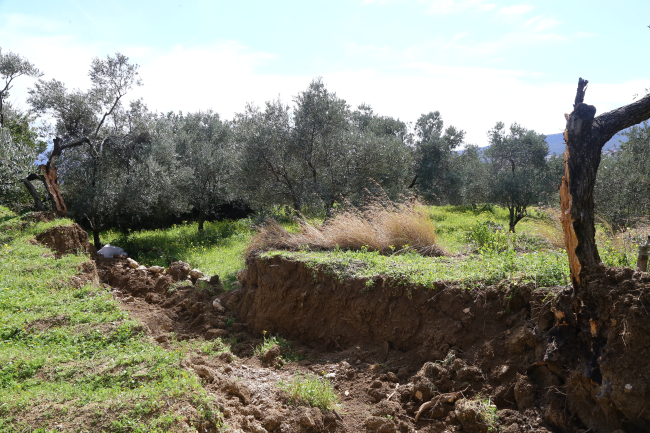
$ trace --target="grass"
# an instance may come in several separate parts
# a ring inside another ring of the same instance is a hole
[[[115,232],[103,233],[102,238],[107,242],[121,246],[142,264],[167,266],[173,261],[182,260],[210,275],[218,273],[228,289],[235,285],[237,271],[245,266],[243,253],[268,249],[263,255],[280,255],[305,262],[342,278],[352,277],[368,279],[369,287],[376,276],[385,275],[401,283],[412,283],[432,287],[437,282],[458,282],[467,287],[504,281],[533,282],[541,287],[565,284],[569,271],[563,246],[563,235],[556,211],[548,208],[529,211],[529,216],[517,224],[517,234],[507,233],[509,211],[496,206],[451,206],[383,207],[376,205],[361,212],[343,212],[329,222],[305,221],[301,225],[283,220],[282,224],[270,223],[255,235],[249,220],[206,223],[205,233],[198,233],[196,224],[180,224],[168,229],[136,232],[125,236]],[[635,266],[637,241],[643,238],[643,233],[631,230],[625,233],[615,233],[602,222],[597,228],[597,239],[603,261],[608,266]],[[450,254],[440,257],[425,257],[417,251],[435,244]],[[414,238],[427,240],[407,243],[405,233]],[[412,227],[407,230],[400,226]]]
[[[236,272],[244,267],[243,251],[249,240],[251,233],[249,219],[235,221],[205,222],[204,232],[198,232],[198,223],[186,223],[173,226],[167,229],[137,231],[126,235],[114,231],[104,232],[101,237],[103,242],[123,248],[130,256],[141,264],[148,266],[161,266],[168,267],[172,262],[181,260],[189,263],[191,267],[199,269],[208,276],[218,274],[226,289],[230,289],[236,280]]]
[[[519,254],[512,250],[499,253],[488,253],[459,257],[443,257],[435,258],[423,257],[416,253],[410,253],[397,256],[387,256],[374,252],[365,251],[299,252],[275,251],[264,253],[261,257],[268,257],[279,255],[286,258],[303,262],[309,267],[322,270],[341,279],[350,278],[359,278],[368,280],[367,287],[372,287],[374,277],[385,276],[400,284],[414,284],[433,289],[436,282],[458,282],[466,287],[471,288],[481,284],[488,285],[495,284],[505,280],[521,282],[534,282],[540,287],[545,287],[564,284],[564,277],[569,271],[565,255],[561,252],[538,252]]]
[[[323,410],[328,411],[335,409],[339,403],[339,400],[332,385],[329,380],[309,373],[304,375],[296,371],[290,381],[279,381],[277,385],[288,394],[290,402],[297,405],[303,405],[317,407]]]
[[[196,426],[205,425],[221,426],[222,422],[211,396],[204,391],[197,377],[179,366],[180,360],[201,349],[183,342],[172,342],[171,350],[163,349],[146,336],[142,324],[130,319],[119,307],[107,290],[89,285],[76,290],[69,282],[88,257],[83,255],[66,255],[57,261],[48,249],[30,242],[34,236],[52,226],[73,223],[68,220],[59,220],[48,223],[27,223],[0,206],[0,304],[0,432],[54,431],[58,424],[67,431],[145,432],[183,431],[188,425],[181,409],[189,405],[195,408],[197,414],[187,421]]]
[[[489,397],[483,398],[480,394],[475,398],[470,400],[468,399],[463,399],[457,402],[457,415],[460,411],[462,417],[467,417],[465,420],[484,425],[490,433],[498,430],[498,422],[497,407],[491,403]],[[469,417],[473,417],[475,419],[470,419]]]
[[[277,249],[297,251],[303,249],[330,251],[334,249],[357,250],[364,248],[369,251],[389,254],[398,251],[417,251],[420,255],[433,256],[440,256],[445,254],[437,245],[437,236],[435,228],[428,216],[426,208],[414,203],[403,204],[375,201],[362,210],[354,208],[342,211],[322,224],[316,224],[302,221],[298,232],[292,232],[273,221],[259,228],[258,232],[252,237],[247,250],[247,254]]]

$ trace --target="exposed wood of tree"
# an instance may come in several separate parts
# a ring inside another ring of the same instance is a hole
[[[90,144],[89,138],[84,137],[78,140],[66,144],[62,144],[62,138],[56,137],[53,141],[54,143],[53,150],[46,164],[40,166],[44,179],[45,184],[51,196],[51,198],[55,212],[60,216],[66,216],[67,212],[67,208],[64,201],[58,186],[57,176],[57,172],[56,168],[53,164],[54,159],[61,155],[61,152],[66,149],[78,146],[86,143]]]
[[[580,77],[573,112],[565,115],[567,124],[564,136],[566,144],[565,157],[565,173],[560,186],[561,208],[561,220],[564,230],[565,244],[570,263],[571,277],[574,288],[578,290],[587,286],[589,269],[601,262],[595,240],[594,198],[593,193],[598,167],[600,163],[602,147],[618,132],[650,118],[650,94],[633,103],[595,117],[596,107],[583,103],[588,81]]]

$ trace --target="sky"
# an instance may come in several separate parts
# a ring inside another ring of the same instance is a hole
[[[102,0],[0,0],[0,49],[21,54],[43,71],[43,79],[57,79],[70,88],[88,89],[90,60],[120,52],[137,64],[144,85],[128,93],[127,99],[142,98],[149,108],[158,112],[212,110],[229,120],[249,103],[260,105],[278,97],[288,103],[314,79],[321,76],[328,89],[347,101],[353,108],[364,102],[377,113],[414,123],[421,114],[439,110],[446,124],[466,130],[466,142],[486,146],[487,132],[499,121],[518,124],[545,134],[560,133],[565,127],[564,113],[570,113],[579,76],[590,81],[585,101],[597,107],[599,114],[629,103],[650,88],[650,0],[326,0],[277,1],[227,0],[194,1]],[[35,80],[22,77],[16,80],[10,101],[27,110],[26,95]]]

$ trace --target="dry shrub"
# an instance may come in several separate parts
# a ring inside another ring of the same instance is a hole
[[[412,250],[427,256],[442,256],[446,253],[436,245],[437,236],[433,225],[424,209],[415,203],[403,204],[383,203],[376,200],[363,211],[356,209],[342,211],[333,218],[318,226],[301,221],[301,229],[296,233],[290,233],[276,222],[272,220],[260,228],[258,233],[252,238],[246,251],[246,255],[261,251],[279,249],[296,251],[301,249],[326,250],[340,249],[377,251],[383,254]]]
[[[563,249],[565,248],[563,227],[560,220],[561,212],[560,208],[555,208],[547,207],[540,210],[548,215],[552,222],[551,224],[544,224],[539,226],[536,230],[537,234],[543,238],[552,248]]]

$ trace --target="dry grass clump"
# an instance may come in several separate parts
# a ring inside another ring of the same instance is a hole
[[[551,224],[540,225],[536,230],[537,234],[543,238],[552,248],[559,249],[563,249],[565,248],[563,227],[560,220],[561,212],[559,208],[546,207],[548,208],[541,209],[541,211],[547,214],[551,221]]]
[[[296,233],[291,233],[273,220],[259,228],[259,232],[252,238],[246,251],[246,255],[260,251],[279,249],[295,251],[303,249],[320,250],[331,250],[336,249],[377,251],[383,254],[389,254],[413,249],[424,256],[441,256],[446,254],[436,243],[437,236],[433,225],[424,209],[416,204],[384,204],[375,202],[362,211],[356,209],[342,211],[333,218],[318,226],[301,221],[301,229]]]

